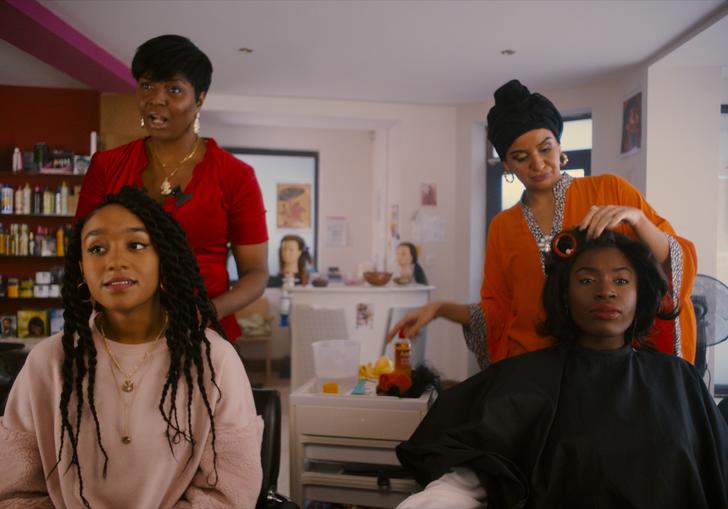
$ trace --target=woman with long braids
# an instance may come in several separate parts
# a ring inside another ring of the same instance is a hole
[[[64,264],[64,330],[33,348],[11,391],[0,425],[0,507],[253,508],[261,486],[260,443],[263,423],[255,411],[249,380],[233,347],[221,337],[221,328],[183,231],[173,218],[142,191],[126,187],[110,196],[89,215],[76,223]]]

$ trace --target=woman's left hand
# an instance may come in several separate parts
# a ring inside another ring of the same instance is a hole
[[[594,204],[589,210],[582,220],[579,225],[579,230],[587,230],[587,239],[591,240],[598,237],[606,229],[611,229],[616,227],[621,223],[628,223],[634,228],[645,219],[644,213],[638,208],[614,205],[598,206]]]

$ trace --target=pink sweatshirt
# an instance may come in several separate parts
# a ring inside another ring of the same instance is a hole
[[[133,378],[135,387],[131,393],[117,391],[111,369],[121,384],[123,378],[112,364],[98,332],[92,326],[97,352],[96,380],[94,393],[102,443],[109,456],[107,479],[102,476],[103,456],[98,446],[94,422],[87,403],[84,407],[78,448],[83,479],[84,495],[94,509],[219,508],[253,509],[261,487],[260,445],[263,423],[256,414],[250,384],[241,361],[233,347],[213,331],[207,331],[216,379],[223,395],[218,399],[217,389],[210,383],[206,359],[204,379],[215,421],[218,481],[213,487],[212,436],[207,412],[196,386],[192,402],[192,427],[197,444],[190,460],[190,443],[181,439],[170,451],[165,432],[166,426],[158,408],[169,363],[168,349],[163,338]],[[59,406],[62,384],[61,369],[63,356],[60,333],[41,342],[32,350],[9,395],[4,417],[0,418],[0,508],[82,508],[75,466],[69,469],[71,449],[66,435],[61,464],[48,476],[56,463],[59,446],[61,416]],[[128,345],[110,342],[111,351],[128,374],[151,345]],[[186,384],[183,376],[178,384],[177,409],[180,425],[186,430],[187,421]],[[123,410],[120,397],[127,398],[130,444],[122,444]],[[75,428],[75,393],[69,405],[69,415]]]

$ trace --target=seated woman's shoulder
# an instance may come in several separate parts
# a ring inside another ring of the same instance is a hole
[[[30,340],[28,346],[25,348],[30,350],[26,362],[33,363],[40,362],[47,364],[63,357],[63,347],[62,343],[63,333],[62,331],[43,339],[39,340]],[[36,342],[35,344],[31,344],[31,342]]]
[[[233,353],[237,356],[237,353],[231,343],[214,330],[208,327],[205,332],[206,337],[210,344],[210,348],[213,361],[215,361],[225,357]]]

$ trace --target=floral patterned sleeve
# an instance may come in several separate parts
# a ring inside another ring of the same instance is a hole
[[[469,350],[475,354],[479,367],[483,370],[491,364],[489,359],[486,341],[486,322],[484,314],[479,303],[469,305],[469,325],[463,325],[463,332],[466,344]]]
[[[670,267],[670,272],[669,276],[671,285],[671,296],[673,303],[679,303],[682,286],[683,272],[683,261],[682,250],[677,240],[674,236],[667,234],[670,256],[669,255]],[[674,351],[677,355],[682,357],[682,334],[679,320],[674,320]]]

